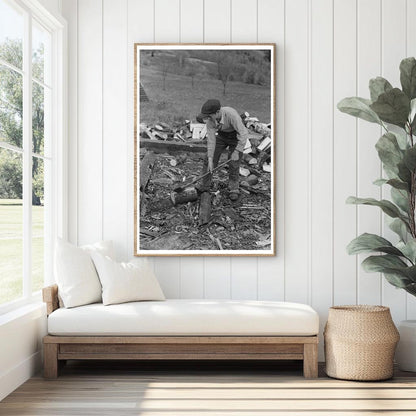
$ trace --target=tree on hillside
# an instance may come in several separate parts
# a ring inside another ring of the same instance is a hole
[[[185,68],[185,75],[189,76],[191,79],[191,84],[193,89],[194,87],[194,80],[198,75],[202,75],[203,71],[203,69],[201,65],[196,63],[197,62],[188,61]]]
[[[231,51],[218,51],[216,59],[218,68],[218,79],[222,82],[223,86],[223,95],[226,95],[226,87],[228,82],[233,74],[235,58],[235,54]]]
[[[166,89],[166,78],[168,73],[169,67],[169,63],[167,57],[163,56],[161,56],[160,59],[160,67],[162,76],[163,84],[163,91],[167,90]]]
[[[0,140],[6,140],[11,144],[21,148],[23,133],[22,129],[23,111],[23,101],[22,78],[20,74],[3,66],[0,66]],[[22,179],[21,164],[12,152],[4,151],[0,163],[0,175],[3,179],[0,188],[0,199],[12,195],[16,198],[22,198],[22,188],[21,183]],[[44,100],[43,87],[33,82],[32,99],[32,149],[34,153],[42,153],[44,145]],[[21,41],[17,40],[6,39],[0,46],[0,58],[16,67],[21,68],[23,56]],[[40,75],[43,69],[43,49],[39,48],[33,55],[33,77],[41,79]],[[39,158],[33,157],[32,176],[35,182],[43,184],[43,170],[39,166]],[[43,194],[43,186],[38,185],[32,189],[32,204],[40,205]],[[20,170],[15,166],[20,165]]]
[[[179,50],[177,53],[178,63],[179,63],[179,67],[182,68],[185,66],[186,58],[189,57],[189,53],[187,51],[183,50]]]

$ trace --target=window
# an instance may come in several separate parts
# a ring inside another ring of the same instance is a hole
[[[63,124],[63,49],[64,23],[52,17],[30,0],[0,0],[0,313],[35,299],[43,285],[52,281],[52,242],[63,228],[63,213],[58,211],[62,204],[57,197],[63,194],[62,186],[63,168],[62,148],[64,135]]]

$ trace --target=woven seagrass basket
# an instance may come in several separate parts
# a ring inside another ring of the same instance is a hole
[[[361,305],[331,306],[324,332],[326,371],[328,376],[339,379],[352,380],[384,380],[393,377],[393,362],[395,349],[399,340],[399,333],[392,320],[389,307],[380,306]]]

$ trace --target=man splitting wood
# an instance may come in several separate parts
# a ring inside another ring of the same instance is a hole
[[[209,99],[203,105],[200,113],[197,117],[197,120],[206,124],[207,128],[207,156],[204,161],[203,174],[209,171],[211,174],[205,176],[198,190],[203,192],[209,190],[212,182],[212,171],[218,164],[220,157],[224,150],[228,148],[229,170],[229,196],[232,201],[236,201],[239,196],[239,168],[244,149],[249,133],[237,111],[233,108],[229,107],[221,107],[220,101],[216,99]]]

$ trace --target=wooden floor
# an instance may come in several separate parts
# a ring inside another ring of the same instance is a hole
[[[396,371],[393,379],[382,382],[352,382],[330,379],[325,376],[321,365],[320,376],[317,380],[304,380],[300,363],[276,364],[248,362],[242,363],[197,363],[77,362],[70,362],[57,380],[45,380],[40,376],[33,377],[0,403],[0,415],[61,416],[115,415],[182,416],[215,415],[219,416],[320,415],[353,416],[368,415],[416,415],[416,374]]]

